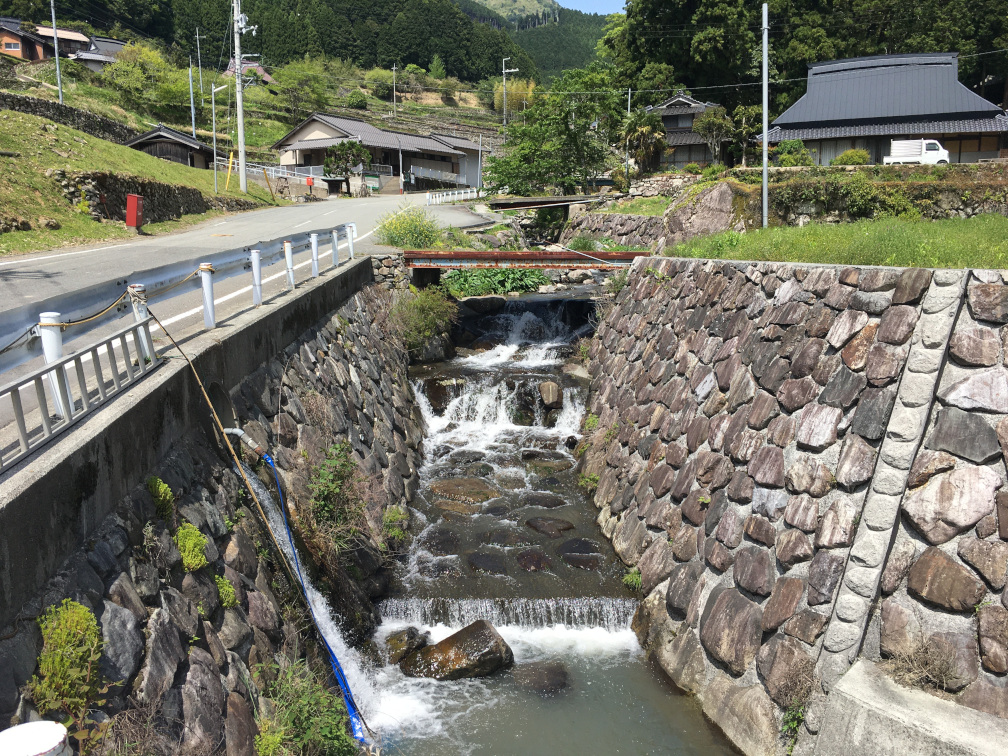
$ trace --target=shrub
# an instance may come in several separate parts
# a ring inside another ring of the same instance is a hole
[[[863,149],[848,149],[830,161],[830,166],[845,166],[868,165],[870,158],[869,153]]]
[[[387,508],[383,514],[383,530],[384,534],[388,540],[400,542],[406,539],[406,533],[404,529],[407,519],[407,513],[404,507],[398,505],[394,505]]]
[[[227,578],[219,575],[215,575],[215,581],[218,589],[220,604],[225,609],[237,607],[237,603],[236,594],[233,586]]]
[[[313,549],[327,562],[332,563],[367,526],[364,517],[365,504],[359,492],[359,487],[362,481],[357,464],[354,460],[349,442],[343,441],[329,447],[321,464],[316,467],[309,482],[310,502],[302,511],[306,540]]]
[[[629,268],[624,268],[608,278],[605,284],[605,289],[608,294],[614,297],[618,295],[623,290],[627,284],[629,275]]]
[[[551,283],[541,270],[529,269],[488,269],[467,269],[451,271],[444,279],[443,284],[451,294],[457,297],[470,296],[481,296],[491,294],[505,295],[510,292],[522,292],[535,291],[541,286]]]
[[[86,607],[68,598],[60,604],[50,607],[38,621],[44,645],[38,659],[38,672],[28,683],[29,694],[41,713],[62,711],[81,721],[90,703],[97,701],[102,692],[103,682],[98,667],[102,649],[101,635],[95,615]]]
[[[642,575],[639,567],[634,567],[626,572],[622,579],[623,584],[628,588],[636,592],[640,591],[642,587]]]
[[[409,351],[421,350],[430,340],[447,332],[457,319],[458,304],[448,298],[442,286],[431,286],[404,294],[393,307],[393,319],[397,322],[404,344]]]
[[[207,566],[205,551],[207,540],[206,536],[193,524],[185,522],[178,529],[174,537],[175,542],[181,555],[183,567],[187,572],[193,572]]]
[[[593,474],[580,474],[578,481],[578,485],[587,491],[587,493],[592,494],[597,489],[599,482],[599,475],[591,473]]]
[[[794,140],[784,140],[780,142],[774,150],[774,154],[777,165],[783,167],[806,166],[813,166],[814,162],[809,151],[801,140],[796,139]]]
[[[374,97],[385,100],[391,100],[393,93],[393,81],[392,72],[384,69],[376,68],[367,72],[365,76],[365,82]]]
[[[419,249],[431,249],[442,241],[443,234],[435,218],[425,208],[418,206],[404,206],[398,210],[382,216],[375,233],[375,237],[378,243],[402,248]]]
[[[691,162],[684,167],[685,172],[697,175],[701,173],[701,169],[699,165],[695,162]]]
[[[346,107],[355,109],[366,110],[367,108],[367,97],[362,91],[354,89],[345,98]]]
[[[585,432],[591,433],[597,429],[599,424],[599,417],[594,414],[588,414],[584,422],[584,428]]]
[[[171,520],[174,514],[174,495],[169,486],[159,478],[155,477],[150,477],[147,481],[147,488],[153,500],[158,518],[167,521]]]
[[[569,249],[581,252],[591,252],[596,251],[596,242],[592,238],[585,236],[577,236],[571,239],[567,245]]]
[[[271,717],[264,717],[262,707],[258,712],[257,722],[260,732],[255,741],[257,756],[277,756],[289,754],[301,754],[305,756],[356,756],[360,750],[349,732],[347,714],[341,695],[325,686],[321,675],[312,670],[304,660],[291,660],[281,666],[270,661],[273,674],[263,675],[263,679],[275,678],[274,682],[268,683],[265,692],[273,704]]]

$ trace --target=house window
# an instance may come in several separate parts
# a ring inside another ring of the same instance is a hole
[[[20,42],[4,42],[4,49],[8,51],[20,51]]]
[[[694,114],[683,114],[678,117],[678,128],[692,128],[693,122]]]

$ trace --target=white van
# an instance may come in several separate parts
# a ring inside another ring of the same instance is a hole
[[[891,140],[891,146],[890,155],[883,158],[883,163],[887,165],[892,164],[947,164],[949,160],[949,154],[938,141],[930,139],[919,139],[917,140]]]

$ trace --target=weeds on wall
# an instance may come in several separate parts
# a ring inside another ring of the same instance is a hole
[[[642,587],[642,575],[639,567],[634,567],[631,569],[627,570],[622,579],[624,586],[635,592],[639,592]]]
[[[443,232],[433,215],[423,207],[406,205],[395,211],[382,216],[375,231],[375,238],[378,243],[405,249],[428,249],[436,247],[443,239]]]
[[[169,486],[159,478],[155,477],[149,477],[146,483],[147,487],[154,503],[156,512],[158,517],[163,520],[170,523],[174,517],[175,507],[175,500],[174,495]]]
[[[344,441],[327,448],[324,461],[314,469],[309,483],[310,499],[307,506],[298,508],[298,516],[306,542],[325,564],[334,565],[342,553],[350,547],[356,538],[368,530],[364,514],[365,502],[360,492],[363,478],[353,457],[350,444]]]
[[[187,572],[194,572],[208,565],[205,553],[208,538],[194,525],[185,521],[177,530],[174,539],[182,558],[183,569]]]
[[[395,328],[408,351],[415,352],[421,350],[430,340],[448,332],[457,319],[458,305],[448,297],[442,286],[430,286],[422,289],[412,288],[401,296],[392,309],[392,320],[396,322]]]
[[[488,268],[484,269],[463,269],[451,271],[443,278],[443,286],[455,297],[494,295],[505,295],[511,292],[526,292],[538,290],[539,286],[550,284],[550,281],[541,270],[529,269]]]

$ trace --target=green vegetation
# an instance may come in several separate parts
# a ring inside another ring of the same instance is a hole
[[[236,607],[237,603],[236,594],[233,586],[227,578],[216,574],[214,577],[218,590],[219,598],[221,606],[226,609]]]
[[[583,488],[589,494],[594,493],[598,486],[599,480],[599,475],[592,473],[590,474],[582,474],[579,476],[578,483],[579,487]]]
[[[814,162],[810,153],[801,140],[796,139],[794,140],[784,140],[777,144],[773,149],[772,161],[776,165],[781,167],[812,166]]]
[[[595,240],[588,236],[580,235],[570,240],[567,245],[568,248],[575,251],[584,252],[594,251],[597,249]]]
[[[73,738],[77,740],[82,754],[89,753],[99,742],[107,724],[97,724],[88,715],[90,707],[103,705],[108,687],[99,670],[102,647],[101,633],[95,616],[87,607],[66,598],[61,604],[52,606],[38,620],[44,645],[38,659],[38,673],[27,683],[27,691],[41,714],[60,712],[68,716],[65,722]]]
[[[327,175],[334,176],[347,176],[354,172],[354,168],[359,165],[365,170],[371,162],[371,154],[360,142],[346,141],[328,148],[324,160],[324,169]]]
[[[159,518],[167,522],[171,521],[174,515],[175,507],[175,502],[174,495],[169,486],[160,479],[156,477],[149,477],[146,484],[155,506],[155,510]]]
[[[781,722],[781,734],[786,742],[786,753],[790,756],[793,752],[805,718],[805,705],[791,705],[784,711]]]
[[[484,269],[467,269],[453,270],[445,276],[443,284],[454,297],[479,296],[492,294],[505,295],[511,292],[526,292],[538,290],[539,286],[550,284],[550,280],[545,276],[541,270],[529,269],[488,268]]]
[[[174,537],[175,542],[181,555],[183,567],[187,572],[194,572],[208,565],[205,552],[207,537],[194,525],[185,521],[178,529]]]
[[[366,95],[359,90],[353,90],[347,94],[345,101],[346,107],[361,110],[366,110],[368,105]]]
[[[400,298],[393,307],[393,320],[398,323],[399,332],[407,349],[412,352],[420,351],[430,340],[447,332],[457,319],[458,305],[448,297],[442,286],[430,286],[422,289],[412,290]]]
[[[642,587],[642,577],[640,568],[635,566],[631,569],[627,570],[622,579],[623,585],[635,592],[639,592]]]
[[[589,413],[586,417],[584,423],[584,429],[586,433],[594,432],[598,428],[599,422],[599,418],[596,414]]]
[[[830,166],[844,166],[867,165],[870,161],[870,157],[866,149],[848,149],[830,161]]]
[[[1008,218],[996,215],[982,215],[973,218],[929,221],[894,218],[832,225],[810,224],[804,227],[774,227],[749,231],[743,234],[731,231],[682,243],[667,251],[669,255],[678,257],[819,263],[846,265],[881,265],[956,268],[970,267],[1000,269],[1008,267]]]
[[[595,14],[554,6],[557,17],[554,21],[551,13],[544,24],[540,17],[534,24],[532,19],[518,19],[518,30],[511,33],[512,37],[534,60],[544,80],[549,81],[559,76],[565,70],[585,67],[595,59],[596,45],[601,38],[607,17],[601,14]],[[494,0],[485,0],[492,8]]]
[[[629,269],[624,267],[607,279],[605,283],[605,290],[610,296],[615,297],[624,289],[628,281],[629,275]]]
[[[718,106],[709,108],[694,117],[692,131],[703,138],[714,159],[715,163],[720,163],[723,145],[724,141],[730,138],[734,129],[734,124],[728,116],[725,107]]]
[[[407,249],[430,249],[436,247],[443,239],[442,230],[431,213],[421,206],[406,205],[381,217],[375,232],[375,238],[378,243]]]
[[[406,537],[405,527],[408,517],[406,510],[403,506],[398,505],[394,505],[389,507],[384,511],[382,520],[383,526],[383,532],[386,539],[395,542],[402,542]]]
[[[663,216],[671,202],[671,197],[659,196],[652,197],[636,197],[616,202],[612,206],[600,211],[606,213],[614,213],[647,216]]]
[[[294,754],[305,756],[356,756],[360,751],[349,731],[346,710],[340,694],[326,687],[323,672],[318,672],[311,668],[305,660],[290,660],[284,665],[269,662],[271,675],[262,675],[262,679],[275,679],[266,685],[265,693],[272,703],[272,714],[267,718],[262,707],[257,710],[257,722],[260,732],[255,738],[256,756],[288,756]]]
[[[361,475],[349,442],[343,441],[329,447],[321,464],[314,469],[308,485],[311,498],[307,507],[302,507],[298,515],[306,541],[325,563],[333,564],[359,535],[368,529],[364,515],[365,503],[360,493]]]

